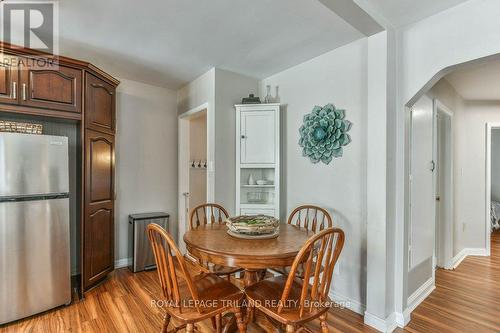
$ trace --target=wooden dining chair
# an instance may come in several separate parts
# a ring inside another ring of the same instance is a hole
[[[327,312],[333,304],[328,295],[335,265],[341,253],[344,243],[345,236],[341,229],[333,228],[327,228],[310,238],[301,249],[293,263],[289,276],[280,276],[263,280],[245,289],[251,308],[262,312],[273,320],[286,326],[286,333],[292,333],[307,323],[319,317],[322,333],[328,333]],[[305,271],[303,280],[296,277],[296,271],[301,264],[305,264]],[[321,274],[320,270],[321,266],[325,268]]]
[[[216,318],[217,324],[217,332],[221,332],[221,317],[224,312],[231,311],[235,313],[238,329],[240,333],[246,332],[246,325],[243,320],[240,307],[244,295],[236,286],[212,273],[203,272],[193,277],[188,268],[188,264],[170,236],[162,227],[156,224],[149,224],[147,228],[148,236],[153,250],[165,306],[166,314],[163,326],[162,333],[176,332],[184,327],[188,333],[194,332],[196,323],[202,320]],[[182,324],[169,331],[168,327],[172,317]]]
[[[323,208],[313,205],[303,205],[294,209],[290,215],[287,222],[289,224],[299,226],[305,228],[314,232],[315,233],[324,229],[333,227],[333,222],[330,214]]]
[[[220,205],[213,203],[206,203],[193,208],[190,215],[190,226],[192,231],[202,225],[213,224],[217,223],[220,224],[225,224],[225,220],[229,217],[228,211]],[[221,276],[226,276],[229,281],[231,276],[231,275],[240,271],[240,268],[217,265],[208,262],[199,258],[196,258],[200,264],[214,274]]]
[[[288,225],[293,225],[304,228],[313,232],[316,233],[325,229],[333,227],[333,221],[331,215],[323,208],[313,205],[303,205],[294,209],[287,220]],[[290,274],[291,267],[278,267],[273,269],[273,271],[286,275]],[[301,264],[296,272],[299,277],[303,277],[304,273],[304,268]]]

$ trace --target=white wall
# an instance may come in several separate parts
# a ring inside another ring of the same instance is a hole
[[[339,262],[339,274],[333,277],[333,291],[363,305],[366,301],[366,181],[367,173],[366,167],[367,159],[366,143],[367,127],[367,40],[363,39],[330,52],[263,80],[261,84],[261,96],[265,94],[265,85],[279,86],[284,124],[283,160],[286,190],[286,208],[288,212],[298,205],[310,203],[325,207],[332,213],[335,225],[343,229],[346,234],[346,243]],[[299,130],[304,115],[310,112],[315,105],[324,105],[332,102],[338,107],[346,110],[346,118],[353,122],[351,132],[352,142],[346,147],[342,158],[334,159],[330,165],[314,164],[302,156],[302,151],[298,144],[299,138]]]
[[[235,181],[236,155],[236,141],[235,137],[236,133],[236,113],[234,105],[241,103],[242,97],[245,97],[252,93],[258,96],[259,83],[257,79],[252,78],[228,71],[219,69],[216,69],[215,74],[215,139],[216,143],[215,148],[215,201],[225,207],[230,214],[234,214],[236,205],[235,201],[236,193]]]
[[[179,115],[206,103],[207,107],[207,158],[208,162],[207,179],[207,185],[208,191],[207,200],[216,202],[222,205],[232,214],[235,209],[235,114],[234,104],[241,103],[241,99],[249,94],[258,92],[258,80],[225,70],[213,68],[177,91],[177,109]],[[179,194],[179,212],[183,207],[183,197]]]
[[[199,106],[205,103],[214,104],[215,102],[215,68],[212,68],[177,91],[177,110],[179,115],[183,113]]]
[[[408,171],[407,146],[408,113],[404,106],[418,98],[417,93],[422,93],[444,76],[451,66],[500,53],[500,21],[497,16],[500,11],[500,3],[496,0],[471,0],[411,25],[400,28],[396,32],[398,75],[395,82],[399,88],[398,93],[394,97],[397,107],[394,113],[389,115],[395,119],[396,136],[387,143],[391,148],[388,154],[395,157],[396,168],[391,176],[396,185],[395,195],[388,198],[389,204],[394,203],[396,208],[396,219],[402,226],[394,236],[399,241],[395,253],[408,253],[406,238],[408,234],[407,222],[408,194],[408,187],[406,176]],[[402,288],[396,294],[397,311],[401,313],[407,310],[407,283],[408,279],[407,270],[407,259],[405,255],[396,259],[396,271],[401,273],[396,277],[403,281]],[[473,24],[463,23],[470,22],[473,17]]]
[[[158,211],[164,211],[170,214],[170,232],[175,235],[177,228],[177,119],[176,106],[176,93],[170,90],[128,80],[122,80],[117,90],[117,124],[116,147],[116,190],[117,194],[115,216],[115,259],[120,260],[128,258],[128,214]]]
[[[462,134],[462,149],[461,172],[463,175],[460,181],[460,185],[462,189],[458,214],[459,222],[465,229],[462,234],[461,245],[465,248],[485,249],[486,245],[485,241],[486,229],[486,200],[485,196],[486,190],[486,122],[500,122],[500,102],[496,101],[492,102],[470,101],[466,101],[465,105],[463,121],[459,129]]]
[[[494,201],[500,202],[500,129],[494,127],[491,134],[491,199]]]
[[[215,97],[215,68],[212,68],[177,91],[177,114],[181,117],[189,111],[203,106],[206,110],[207,123],[206,127],[207,133],[206,147],[207,151],[206,157],[207,161],[206,182],[207,190],[206,201],[213,201],[215,196]],[[185,209],[185,199],[182,193],[189,192],[189,188],[187,185],[189,178],[188,169],[181,169],[185,166],[179,166],[178,179],[178,185],[177,202],[179,215],[178,219],[180,226],[178,230],[182,233],[187,228]],[[184,142],[187,138],[183,135],[184,131],[188,131],[188,127],[187,120],[182,120],[176,121],[180,127],[179,133],[180,137],[179,144],[184,148],[188,147],[188,143]],[[177,154],[179,163],[183,163],[185,157],[186,151],[177,149]],[[179,246],[184,250],[186,245],[181,240]],[[182,240],[182,235],[178,235],[178,239]]]
[[[500,28],[498,17],[500,10],[500,2],[496,0],[471,0],[433,16],[401,29],[402,73],[404,78],[402,82],[403,96],[406,101],[411,98],[436,74],[449,66],[500,53],[500,34],[497,33]],[[467,21],[471,24],[463,24]]]

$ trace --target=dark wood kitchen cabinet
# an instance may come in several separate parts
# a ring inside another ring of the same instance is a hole
[[[84,240],[84,268],[83,285],[84,289],[88,289],[101,280],[114,269],[114,222],[114,136],[87,129],[85,133],[85,171]]]
[[[112,85],[97,77],[91,74],[87,73],[85,79],[86,83],[85,100],[86,128],[89,128],[108,133],[114,133],[115,129],[115,89]]]
[[[61,56],[56,57],[33,50],[19,47],[0,42],[0,112],[24,114],[36,117],[49,117],[77,123],[80,131],[80,138],[77,151],[79,155],[78,183],[80,224],[80,252],[79,259],[81,271],[80,287],[82,291],[88,290],[103,280],[114,268],[114,220],[115,182],[114,178],[115,160],[115,135],[116,91],[119,81],[100,69],[87,62]],[[39,66],[42,62],[29,60],[47,60],[50,66]]]
[[[0,103],[18,104],[19,100],[18,95],[18,90],[19,72],[17,66],[17,57],[4,56],[1,60],[0,67]]]
[[[61,65],[55,66],[55,69],[33,68],[25,65],[20,67],[20,104],[25,106],[43,108],[72,112],[81,112],[82,78],[82,71],[77,69]]]

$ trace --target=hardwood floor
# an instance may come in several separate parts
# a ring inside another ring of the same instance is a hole
[[[129,332],[159,332],[162,325],[162,310],[151,304],[151,299],[159,299],[160,290],[156,271],[133,274],[127,269],[118,269],[102,284],[88,292],[84,300],[46,313],[23,320],[14,323],[0,328],[0,333],[47,333],[70,332],[87,332],[97,333],[118,332],[122,333]],[[335,308],[330,311],[328,321],[332,332],[377,332],[372,329],[363,325],[363,317],[346,309]],[[210,321],[204,321],[197,327],[203,332],[213,332]],[[248,333],[259,333],[270,331],[254,325],[248,329]],[[314,332],[321,332],[318,320],[307,326]]]
[[[36,333],[79,332],[160,332],[162,317],[161,309],[151,305],[151,299],[157,299],[159,288],[156,272],[148,272],[133,274],[126,269],[120,269],[115,271],[107,281],[89,292],[83,301],[1,327],[0,333],[28,332]],[[413,312],[411,324],[403,330],[398,328],[397,332],[481,333],[485,332],[500,332],[500,233],[496,233],[492,239],[492,254],[491,258],[481,257],[469,257],[454,271],[438,270],[437,275],[437,289]],[[362,317],[348,310],[335,308],[329,312],[328,322],[331,332],[376,332],[364,325]],[[212,332],[210,321],[199,324],[199,329],[203,332]],[[247,332],[254,333],[267,332],[265,328],[253,326]],[[319,321],[315,321],[308,327],[314,332],[320,332]]]
[[[436,289],[412,314],[412,321],[404,330],[400,329],[396,332],[435,332],[443,333],[454,332],[475,333],[500,332],[500,231],[492,234],[491,257],[467,257],[455,271],[437,270],[436,275]]]

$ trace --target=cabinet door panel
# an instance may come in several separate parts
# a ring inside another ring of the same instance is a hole
[[[59,65],[57,69],[50,69],[23,67],[21,69],[21,85],[20,89],[22,105],[65,111],[76,112],[81,112],[81,96],[82,72],[79,70]]]
[[[18,89],[18,68],[17,64],[18,62],[16,57],[5,56],[3,55],[0,59],[0,103],[16,104],[19,102]]]
[[[113,148],[112,143],[106,138],[97,137],[99,138],[90,138],[88,149],[89,149],[90,167],[91,172],[90,177],[90,202],[96,202],[106,200],[111,200],[112,196],[112,163],[110,163],[113,157]]]
[[[85,291],[100,281],[110,272],[114,269],[114,170],[114,156],[115,152],[113,136],[86,129],[85,134],[85,214],[84,220],[83,275],[83,287]]]
[[[275,111],[243,111],[241,115],[241,164],[270,164],[275,163],[275,151],[276,147],[275,138]]]
[[[86,222],[86,227],[85,248],[88,249],[85,253],[85,258],[86,270],[85,268],[86,278],[88,281],[86,287],[89,287],[98,282],[113,269],[113,251],[110,251],[113,243],[113,213],[111,209],[106,208],[102,208],[91,214],[90,214]]]
[[[88,73],[86,75],[86,101],[85,105],[86,119],[86,128],[90,128],[110,133],[114,133],[115,127],[115,88],[106,82]]]

